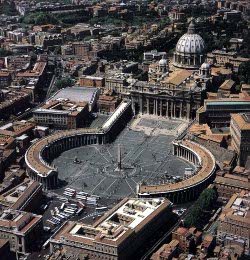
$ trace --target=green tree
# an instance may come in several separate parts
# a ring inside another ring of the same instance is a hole
[[[217,198],[217,195],[215,190],[210,188],[206,188],[201,194],[198,199],[194,204],[192,208],[188,214],[185,220],[185,225],[188,227],[196,227],[199,229],[203,228],[202,227],[202,221],[205,217],[206,213],[206,211],[210,210],[210,209]]]
[[[58,80],[55,84],[55,86],[59,89],[65,88],[67,87],[71,87],[73,85],[73,81],[69,78],[63,78],[65,79]]]
[[[35,24],[36,23],[37,25],[50,24],[58,24],[58,20],[53,16],[50,14],[44,13],[40,13],[36,18]]]
[[[244,62],[240,64],[238,72],[239,77],[240,81],[245,83],[248,84],[250,83],[250,61],[246,61],[248,62]]]

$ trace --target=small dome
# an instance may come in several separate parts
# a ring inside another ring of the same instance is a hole
[[[200,69],[201,68],[203,70],[209,70],[211,67],[209,63],[205,62],[201,65]]]
[[[167,64],[167,60],[163,58],[159,61],[159,65],[162,66],[166,66]]]

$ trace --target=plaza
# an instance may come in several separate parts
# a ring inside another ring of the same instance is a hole
[[[193,168],[193,166],[186,161],[178,158],[172,154],[172,142],[175,138],[176,132],[186,124],[182,121],[177,121],[162,119],[147,118],[143,117],[132,121],[120,134],[113,143],[101,145],[89,145],[80,147],[63,152],[60,156],[54,159],[53,163],[58,169],[59,178],[63,184],[71,187],[77,190],[81,190],[93,195],[109,198],[119,199],[130,195],[135,197],[137,183],[156,184],[172,183],[176,182],[183,177],[186,168]],[[122,169],[118,170],[118,144],[120,144],[121,150],[121,163]],[[75,162],[76,158],[78,163]]]

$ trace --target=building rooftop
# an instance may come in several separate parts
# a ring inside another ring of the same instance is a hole
[[[37,190],[42,188],[40,183],[35,181],[31,181],[30,179],[25,179],[22,183],[8,191],[0,195],[0,203],[1,207],[5,208],[20,209],[24,206],[27,199],[31,197],[33,193],[37,191]]]
[[[134,232],[138,232],[149,222],[155,217],[155,215],[170,206],[172,204],[167,200],[162,198],[152,199],[125,198],[117,205],[106,214],[100,219],[91,226],[76,222],[69,222],[51,239],[58,240],[65,240],[86,243],[86,244],[101,243],[117,246],[120,244],[129,236]]]
[[[58,100],[54,100],[54,101],[47,102],[44,106],[35,110],[34,113],[39,113],[39,114],[43,113],[58,114],[70,114],[73,116],[78,114],[85,108],[86,108],[88,103],[86,102],[77,102],[69,101],[61,100],[63,101]]]
[[[0,229],[8,230],[12,233],[17,233],[21,235],[26,233],[35,226],[42,220],[42,216],[37,215],[30,213],[17,210],[8,209],[3,212],[0,216]]]
[[[248,192],[241,192],[240,194],[236,194],[232,196],[220,215],[219,219],[223,221],[227,219],[236,220],[240,221],[249,225],[250,225],[250,193]]]
[[[61,90],[60,90],[52,96],[49,100],[49,101],[56,100],[68,100],[76,102],[84,102],[93,103],[95,96],[99,91],[99,89],[98,88],[80,87],[68,87]]]
[[[167,79],[163,81],[163,83],[168,84],[170,84],[177,85],[177,86],[181,84],[189,77],[194,73],[192,71],[184,70],[176,70],[178,71],[174,71]]]
[[[237,124],[240,130],[250,130],[250,113],[242,113],[238,114],[231,114],[231,117],[233,121]]]
[[[217,176],[214,181],[216,183],[225,185],[229,186],[238,187],[240,189],[244,189],[250,191],[250,183],[248,183],[248,182],[237,179],[238,180],[234,179],[225,177]]]

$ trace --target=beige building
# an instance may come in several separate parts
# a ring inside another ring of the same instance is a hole
[[[3,212],[0,217],[0,239],[8,239],[10,243],[10,250],[14,252],[18,255],[24,255],[32,251],[32,249],[35,243],[40,236],[43,231],[43,227],[42,216],[37,215],[21,211],[9,209]]]
[[[238,163],[240,166],[244,166],[247,160],[247,158],[250,154],[250,112],[246,113],[236,114],[231,114],[231,120],[230,127],[232,138],[232,142],[231,144],[234,150],[237,152],[238,156]]]
[[[223,210],[218,220],[218,227],[217,236],[219,241],[223,242],[226,246],[231,245],[237,245],[241,247],[248,253],[250,242],[250,209],[249,211],[250,204],[250,193],[244,192],[240,192],[242,193],[233,195]]]
[[[249,61],[249,58],[238,57],[237,54],[237,52],[228,52],[221,50],[216,50],[211,53],[208,53],[207,56],[209,63],[214,64],[226,65],[224,64],[228,63],[232,64],[234,67],[238,68],[241,63]]]
[[[51,251],[62,248],[73,253],[85,253],[88,259],[107,259],[111,260],[122,259],[133,259],[139,247],[144,245],[145,241],[151,237],[153,233],[163,225],[171,218],[172,212],[171,202],[163,198],[151,199],[125,198],[117,205],[91,226],[78,222],[66,222],[64,226],[54,235],[52,237],[50,241],[50,247]]]
[[[38,182],[31,180],[27,178],[22,183],[11,189],[0,195],[0,208],[1,208],[0,212],[1,212],[5,209],[12,208],[10,209],[19,210],[31,211],[35,209],[39,206],[37,202],[38,201],[42,198],[42,185]]]
[[[54,100],[46,104],[42,107],[34,111],[33,114],[34,121],[39,125],[48,126],[55,129],[75,129],[84,126],[87,119],[89,113],[88,108],[88,102],[75,102],[68,100]]]
[[[164,116],[174,118],[192,119],[195,118],[196,112],[201,104],[201,97],[202,93],[206,88],[209,81],[209,76],[210,66],[204,68],[206,64],[202,64],[199,75],[193,71],[187,70],[177,70],[169,74],[165,73],[167,65],[166,63],[162,64],[166,60],[162,59],[159,63],[159,69],[164,68],[161,75],[165,78],[155,83],[134,80],[126,89],[130,93],[132,104],[132,108],[135,113],[148,114],[152,114],[160,116]]]
[[[231,113],[244,113],[242,112],[249,113],[250,111],[250,98],[248,92],[242,92],[242,93],[231,95],[226,96],[228,97],[217,97],[213,99],[208,99],[204,100],[204,105],[199,108],[196,112],[196,117],[199,124],[203,124],[207,123],[210,127],[214,128],[225,127],[230,127]]]

